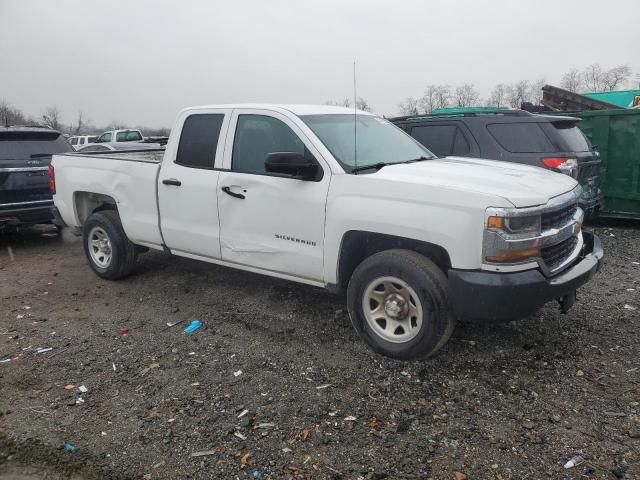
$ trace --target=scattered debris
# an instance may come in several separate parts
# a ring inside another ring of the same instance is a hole
[[[276,424],[272,423],[259,423],[255,428],[261,429],[265,429],[274,428]]]
[[[125,336],[129,334],[129,328],[125,327],[119,329],[120,334]]]
[[[83,393],[84,393],[88,392],[88,388],[86,386],[82,385],[79,388],[78,386],[79,391]]]
[[[282,451],[284,453],[288,453],[292,452],[292,449],[291,449],[287,447],[283,448]]]
[[[356,417],[354,416],[348,416],[343,420],[348,421],[356,421]]]
[[[241,440],[245,441],[247,438],[247,437],[239,432],[235,431],[237,432],[234,432],[234,436],[240,439]]]
[[[320,385],[314,388],[318,389],[317,390],[325,389],[333,385],[331,384],[322,384],[324,385]]]
[[[633,305],[625,304],[624,307],[624,309],[628,310],[633,311],[637,310],[637,307],[631,306]]]
[[[233,375],[236,377],[237,377],[243,374],[242,370],[238,370],[234,372],[233,371]]]
[[[240,467],[242,469],[249,465],[250,459],[250,452],[246,448],[242,450],[242,453]]]
[[[196,331],[200,328],[201,328],[202,324],[200,320],[193,320],[184,330],[185,333],[192,333]]]
[[[74,452],[76,451],[76,447],[72,444],[71,443],[67,443],[65,446],[65,450],[69,451],[70,452]]]
[[[77,404],[81,404],[85,403],[84,399],[82,397],[78,397],[75,402]]]
[[[579,465],[584,462],[584,458],[582,456],[578,455],[573,457],[565,463],[564,467],[565,469],[569,469]]]
[[[309,436],[310,432],[309,428],[307,428],[305,427],[300,434],[300,438],[304,441],[306,441]]]
[[[205,451],[193,452],[191,455],[191,457],[193,457],[208,456],[216,454],[218,452],[215,450],[206,450]]]
[[[76,386],[72,384],[69,384],[65,386],[64,389],[70,391],[70,390],[74,390],[76,387]]]
[[[155,369],[160,367],[160,364],[156,362],[152,363],[151,363],[148,368],[151,369]]]
[[[458,471],[456,471],[455,473],[454,471],[454,476],[455,480],[467,480],[468,477],[463,473]]]
[[[244,409],[240,414],[238,414],[237,418],[241,418],[248,414],[249,412],[249,410],[248,409]]]
[[[43,347],[39,349],[34,353],[39,354],[49,352],[53,350],[53,348],[51,347]]]
[[[252,469],[251,475],[252,479],[260,479],[261,477],[261,473],[260,469],[256,468],[253,471]]]
[[[584,372],[582,370],[578,370],[576,373],[576,376],[580,377],[584,376]]]
[[[165,330],[169,328],[173,327],[182,323],[187,319],[183,319],[175,322],[168,322],[167,321]]]
[[[114,372],[118,371],[116,369],[116,367],[115,363],[112,363],[112,367]]]

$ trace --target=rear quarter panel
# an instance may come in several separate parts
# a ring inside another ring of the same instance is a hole
[[[70,226],[79,227],[83,224],[77,210],[76,199],[79,192],[88,192],[110,196],[115,200],[125,233],[132,242],[142,244],[162,245],[162,241],[158,224],[158,215],[156,195],[157,172],[160,164],[155,162],[120,160],[96,156],[74,155],[55,155],[52,162],[55,168],[56,188],[54,202],[66,224]]]

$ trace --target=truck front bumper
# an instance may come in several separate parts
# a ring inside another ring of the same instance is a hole
[[[584,245],[583,252],[573,265],[558,275],[550,278],[545,277],[538,269],[512,273],[498,273],[479,271],[449,270],[448,275],[449,295],[452,312],[457,318],[474,321],[507,321],[519,319],[531,315],[546,303],[554,299],[563,300],[565,310],[572,304],[577,288],[588,282],[600,268],[604,252],[599,238],[591,233],[583,231]]]

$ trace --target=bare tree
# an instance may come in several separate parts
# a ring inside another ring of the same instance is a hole
[[[628,79],[631,75],[631,68],[627,65],[620,65],[605,72],[602,79],[602,84],[603,90],[610,91],[614,90],[619,87],[624,85]]]
[[[343,106],[349,108],[352,104],[350,99],[349,98],[345,98],[341,101],[328,100],[324,102],[325,105],[336,106]]]
[[[454,94],[454,101],[458,107],[468,107],[478,105],[480,97],[473,84],[465,84],[456,88]]]
[[[61,128],[60,117],[60,109],[55,106],[47,107],[42,115],[42,122],[47,126],[55,130],[59,130]]]
[[[5,126],[24,124],[27,123],[24,114],[20,111],[4,100],[0,100],[0,125]]]
[[[600,91],[603,87],[603,81],[605,74],[599,64],[590,64],[585,70],[583,74],[584,82],[586,89],[590,91]]]
[[[583,78],[583,74],[577,69],[573,68],[564,74],[561,81],[561,87],[569,91],[576,93],[582,91],[584,83]]]
[[[417,115],[421,112],[419,108],[420,100],[416,98],[412,97],[407,97],[404,102],[400,103],[399,106],[400,113],[403,115]]]
[[[371,107],[367,100],[361,97],[359,97],[356,101],[355,105],[357,109],[368,112],[372,111]]]
[[[76,135],[83,133],[87,126],[90,121],[90,119],[89,118],[85,116],[84,112],[80,111],[79,110],[78,114],[76,127],[73,129],[73,133]]]
[[[507,86],[503,84],[498,84],[493,89],[487,103],[489,107],[490,106],[497,107],[504,106],[507,100],[506,98],[507,94]]]
[[[421,99],[419,99],[419,105],[425,113],[430,113],[437,107],[435,106],[436,100],[436,95],[439,87],[435,85],[428,85]]]
[[[433,105],[434,109],[445,108],[449,106],[450,99],[451,95],[451,90],[449,85],[440,85],[436,87],[434,95],[434,101]]]
[[[514,108],[521,108],[522,103],[529,101],[529,96],[530,90],[529,83],[525,80],[516,83],[508,86],[506,95],[507,101],[510,106]]]
[[[546,84],[546,79],[538,79],[538,80],[530,84],[529,95],[529,101],[536,105],[542,105],[542,100],[543,94],[542,89]]]

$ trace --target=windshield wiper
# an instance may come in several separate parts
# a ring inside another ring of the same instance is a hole
[[[417,162],[426,160],[430,160],[431,158],[423,156],[417,158],[403,161],[386,163],[384,162],[380,162],[373,164],[364,165],[355,167],[351,170],[351,173],[355,173],[361,171],[372,169],[374,169],[377,171],[386,166],[392,165],[405,164]]]
[[[371,169],[379,170],[385,166],[393,164],[394,163],[390,163],[378,162],[379,163],[365,165],[357,167],[352,168],[351,173],[355,173],[357,172],[366,170]]]

